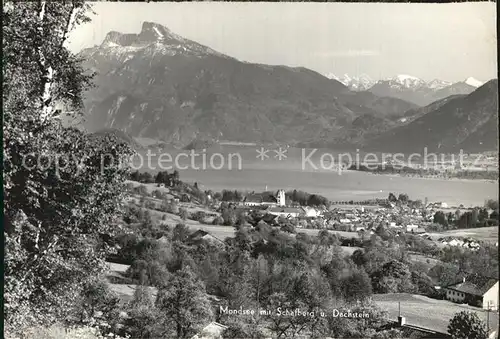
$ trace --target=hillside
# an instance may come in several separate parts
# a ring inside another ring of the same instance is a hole
[[[358,93],[350,91],[346,86],[309,69],[255,64],[239,61],[192,41],[180,37],[161,25],[145,22],[139,34],[123,34],[110,31],[101,45],[83,50],[79,55],[85,60],[84,67],[97,73],[96,88],[86,94],[86,126],[91,132],[105,127],[122,130],[134,137],[159,139],[167,142],[184,146],[195,140],[226,140],[246,142],[260,141],[294,143],[308,141],[331,142],[345,139],[346,129],[356,117],[366,114],[377,116],[399,116],[416,105],[388,97],[381,98],[371,93]]]
[[[467,96],[458,96],[432,104],[419,110],[408,112],[410,116],[418,117],[405,125],[397,127],[382,135],[373,138],[366,142],[367,147],[374,149],[382,149],[388,151],[422,151],[426,146],[429,150],[456,151],[462,149],[468,152],[497,149],[498,132],[497,134],[498,118],[498,80],[494,79],[488,82]]]

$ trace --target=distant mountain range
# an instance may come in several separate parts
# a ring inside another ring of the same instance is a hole
[[[328,78],[339,81],[350,89],[356,91],[365,91],[372,87],[376,82],[369,76],[365,74],[358,76],[352,76],[345,74],[339,77],[332,73],[328,73],[324,75]]]
[[[456,152],[461,149],[467,152],[478,152],[486,150],[498,150],[498,80],[496,79],[488,82],[470,94],[466,95],[456,95],[443,99],[425,107],[408,111],[403,119],[404,123],[383,134],[365,140],[365,149],[369,149],[402,152],[422,152],[425,146],[429,151]]]
[[[244,142],[264,142],[285,143],[291,145],[360,146],[406,124],[411,124],[424,108],[408,100],[374,91],[352,90],[339,81],[330,79],[314,71],[301,67],[273,66],[243,62],[175,34],[165,26],[145,21],[139,34],[108,33],[102,44],[82,51],[79,56],[83,58],[85,68],[96,73],[95,88],[86,93],[85,106],[86,110],[85,127],[92,132],[104,129],[117,129],[130,137],[157,140],[165,144],[181,146],[212,143],[221,140]],[[401,85],[415,86],[417,81],[409,79]]]
[[[400,75],[387,79],[376,81],[372,79],[367,75],[355,76],[349,76],[348,74],[338,77],[332,73],[329,73],[324,76],[338,81],[342,83],[352,90],[359,91],[369,91],[377,95],[393,97],[414,103],[421,106],[427,105],[433,102],[455,94],[469,94],[484,83],[471,77],[459,82],[454,83],[447,81],[436,79],[431,81],[427,81],[408,75]]]

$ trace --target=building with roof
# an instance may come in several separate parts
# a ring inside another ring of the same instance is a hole
[[[256,193],[248,194],[244,199],[242,203],[246,206],[259,206],[263,205],[268,206],[286,206],[285,190],[279,190],[273,195],[267,192],[261,193]]]
[[[323,212],[313,207],[306,206],[304,207],[303,208],[305,213],[305,217],[314,218],[319,217],[323,215]]]
[[[213,245],[220,246],[224,246],[224,241],[223,241],[215,236],[206,231],[200,229],[191,234],[188,238],[188,242],[193,243],[199,243],[204,241]]]
[[[406,232],[413,232],[419,228],[419,226],[417,225],[410,224],[406,226]]]
[[[223,333],[228,327],[219,323],[215,322],[211,322],[198,333],[191,338],[192,339],[217,339],[222,338]]]
[[[446,298],[451,301],[459,303],[465,303],[485,309],[494,310],[498,310],[499,287],[499,283],[497,279],[476,275],[471,275],[465,278],[458,282],[444,287],[446,294]]]
[[[405,317],[399,316],[397,321],[392,321],[378,329],[378,331],[393,329],[400,330],[402,338],[421,339],[451,339],[451,336],[447,333],[441,332],[431,329],[419,326],[411,325],[406,323]]]
[[[282,207],[275,206],[277,207],[271,207],[266,210],[269,214],[274,215],[279,217],[280,216],[288,218],[295,218],[306,214],[303,208]]]
[[[263,216],[261,220],[262,221],[271,226],[275,226],[279,225],[278,218],[278,216],[271,214],[267,214]]]

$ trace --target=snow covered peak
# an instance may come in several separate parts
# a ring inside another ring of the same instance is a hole
[[[398,75],[392,78],[388,79],[388,81],[392,83],[396,83],[398,85],[408,88],[412,88],[419,87],[425,85],[425,81],[419,78],[413,76],[407,75],[401,74],[403,75]]]
[[[435,79],[427,83],[428,87],[432,89],[438,90],[449,86],[453,84],[451,82],[437,79]]]
[[[419,78],[409,75],[401,74],[385,80],[377,81],[377,85],[388,86],[391,88],[396,89],[400,91],[409,89],[416,90],[427,85],[425,81]]]
[[[366,90],[374,84],[374,82],[368,75],[364,74],[357,76],[352,76],[345,74],[339,77],[332,73],[328,73],[324,75],[328,78],[336,80],[340,82],[352,90],[359,91]]]
[[[410,80],[411,81],[421,80],[418,78],[413,76],[401,74],[402,75],[397,75],[397,76],[391,79],[392,80],[402,81],[402,82]]]
[[[472,77],[470,77],[465,80],[465,83],[469,85],[477,88],[483,85],[484,83]]]
[[[341,79],[335,75],[336,74],[329,72],[331,73],[327,73],[323,75],[329,79],[340,81],[339,79]]]

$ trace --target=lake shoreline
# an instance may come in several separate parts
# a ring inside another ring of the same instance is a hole
[[[469,182],[477,182],[494,183],[498,183],[499,181],[500,180],[480,179],[474,179],[456,178],[432,177],[413,175],[399,174],[389,173],[387,174],[383,173],[379,173],[363,172],[369,175],[378,176],[396,177],[401,178],[421,179],[428,180],[446,181]],[[359,172],[357,171],[352,171],[355,172]]]

